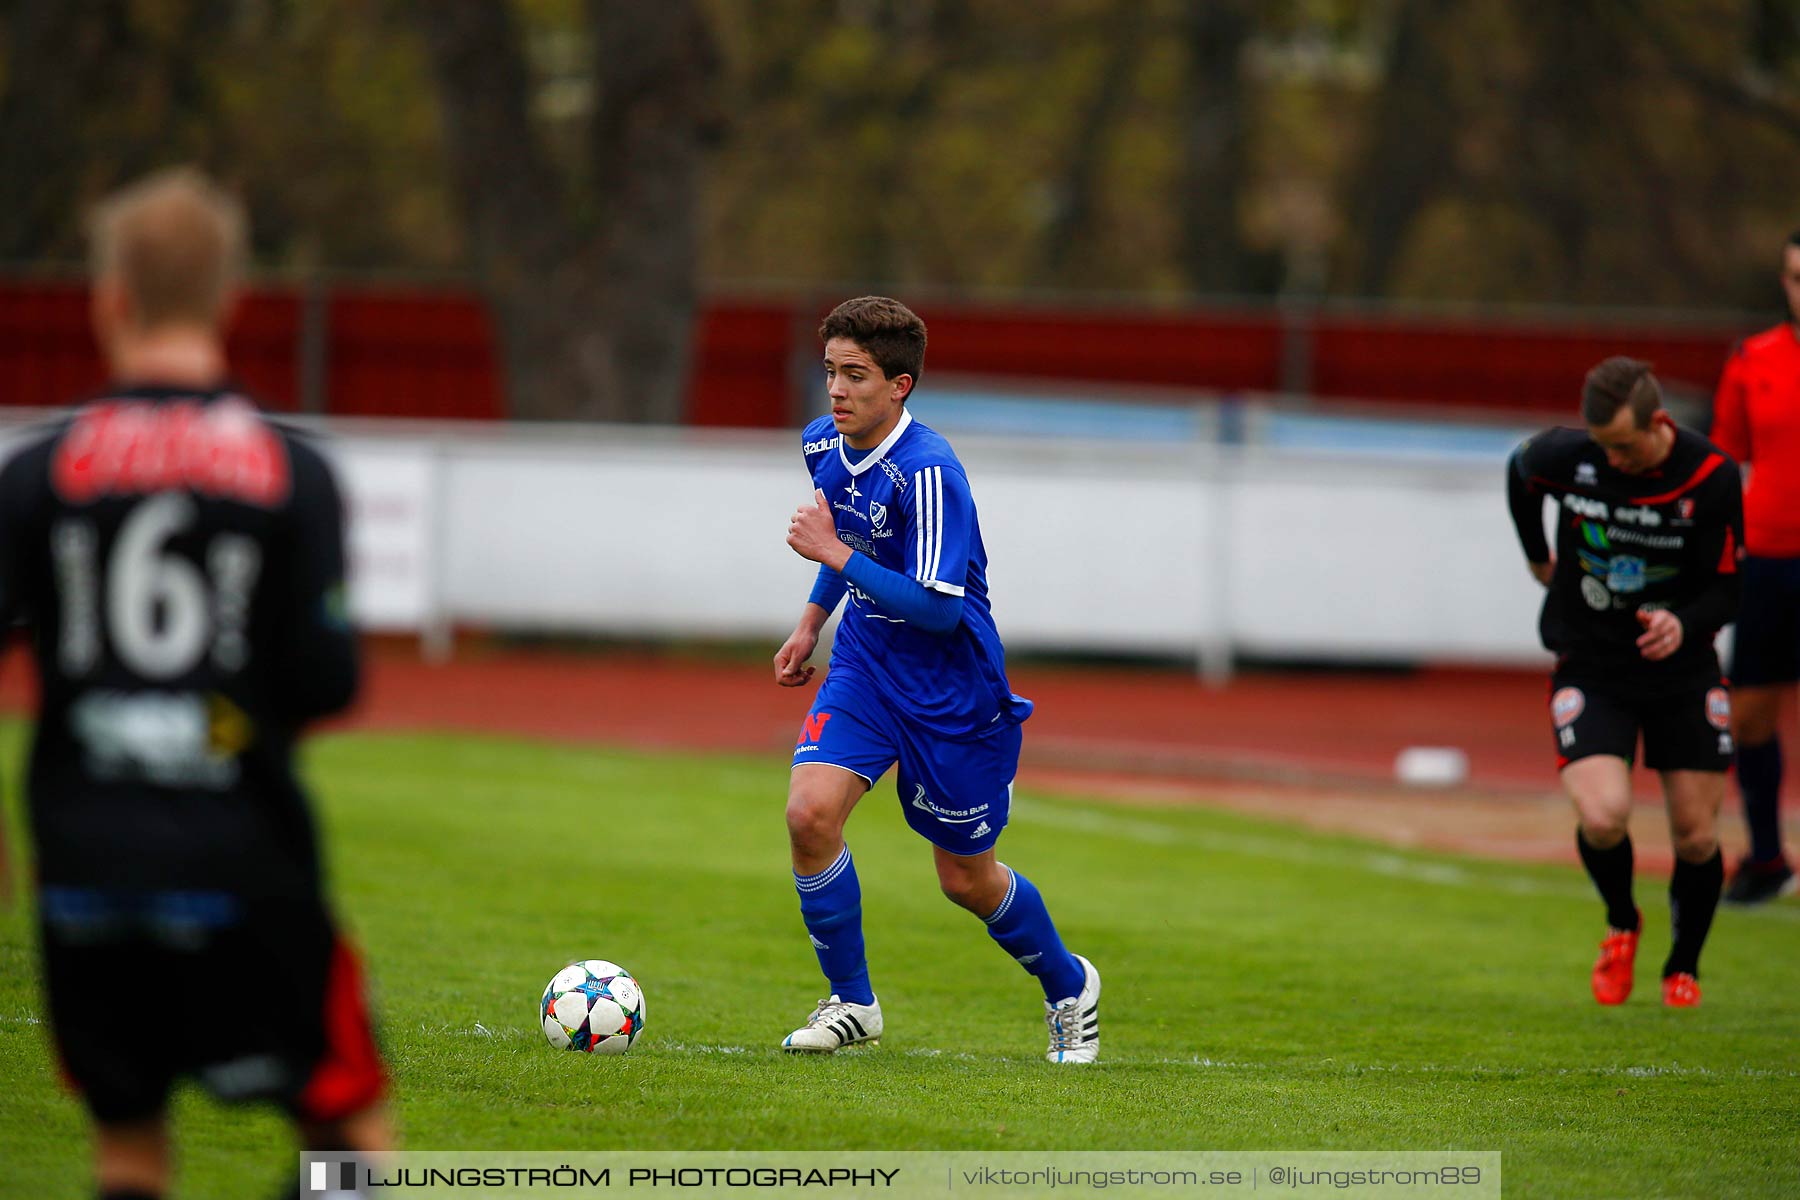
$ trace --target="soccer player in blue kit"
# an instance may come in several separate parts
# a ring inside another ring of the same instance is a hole
[[[832,994],[782,1044],[791,1052],[826,1053],[881,1037],[884,1023],[864,957],[859,882],[842,830],[858,800],[896,762],[898,794],[908,823],[931,843],[939,881],[946,897],[983,919],[992,938],[1042,984],[1050,1062],[1091,1063],[1098,1057],[1099,974],[1088,960],[1065,949],[1038,891],[1026,877],[996,860],[995,844],[1006,823],[1029,701],[1011,693],[986,591],[986,557],[966,474],[946,439],[913,418],[905,404],[923,368],[925,324],[903,304],[884,297],[861,297],[838,305],[820,327],[831,412],[805,427],[802,452],[816,491],[791,519],[786,542],[821,568],[797,626],[773,659],[778,684],[803,687],[816,672],[807,664],[823,626],[847,593],[850,600],[832,650],[829,672],[806,718],[793,760],[786,816],[801,914]]]

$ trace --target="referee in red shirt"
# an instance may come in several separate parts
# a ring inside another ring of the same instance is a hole
[[[1712,441],[1741,464],[1745,479],[1744,513],[1747,555],[1742,565],[1742,597],[1730,673],[1738,778],[1751,844],[1724,896],[1724,902],[1750,906],[1793,892],[1798,879],[1782,848],[1779,807],[1784,762],[1777,727],[1783,701],[1800,679],[1800,231],[1796,231],[1784,246],[1781,276],[1791,319],[1740,342],[1725,367],[1714,403]]]

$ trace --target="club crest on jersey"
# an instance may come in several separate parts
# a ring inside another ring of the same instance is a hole
[[[1645,586],[1645,561],[1639,557],[1622,555],[1611,558],[1607,564],[1606,586],[1614,593],[1631,593],[1642,591]]]
[[[870,519],[873,527],[878,531],[884,526],[888,513],[887,507],[881,503],[870,501]]]
[[[59,495],[72,504],[85,504],[107,494],[132,494],[181,489],[270,508],[286,500],[290,485],[289,465],[282,441],[245,400],[232,396],[209,405],[190,399],[157,404],[136,400],[108,400],[83,408],[58,444],[51,467],[51,481]]]
[[[1706,713],[1708,721],[1718,730],[1729,730],[1731,713],[1729,694],[1725,688],[1713,688],[1706,693]]]
[[[1566,728],[1579,718],[1585,707],[1585,696],[1579,688],[1565,687],[1558,690],[1551,699],[1551,707],[1554,725],[1558,729]]]
[[[1650,564],[1644,558],[1633,555],[1615,555],[1608,557],[1592,553],[1584,549],[1578,552],[1581,567],[1586,576],[1582,585],[1583,598],[1595,609],[1605,608],[1602,599],[1609,595],[1631,595],[1644,591],[1649,584],[1666,582],[1678,576],[1680,568],[1669,564]],[[1606,531],[1608,540],[1629,538],[1635,541],[1646,541],[1652,536],[1629,530],[1613,528]],[[1597,587],[1588,587],[1588,578],[1592,578]]]
[[[1695,501],[1691,498],[1682,498],[1677,501],[1676,512],[1677,519],[1684,521],[1692,521],[1695,510]]]
[[[1595,466],[1590,462],[1582,462],[1577,465],[1574,475],[1576,484],[1597,484],[1597,472]]]
[[[1584,600],[1594,610],[1603,611],[1611,607],[1612,595],[1600,580],[1591,576],[1584,576],[1580,582],[1580,590]]]

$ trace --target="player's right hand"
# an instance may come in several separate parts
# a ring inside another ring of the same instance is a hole
[[[816,637],[810,638],[797,631],[783,645],[774,657],[775,679],[779,686],[790,687],[804,686],[815,676],[816,667],[805,665],[816,645]]]
[[[1637,640],[1636,645],[1645,659],[1652,661],[1660,661],[1668,658],[1680,648],[1684,634],[1684,628],[1679,618],[1666,609],[1650,611],[1639,609],[1636,613],[1637,620],[1646,630]]]

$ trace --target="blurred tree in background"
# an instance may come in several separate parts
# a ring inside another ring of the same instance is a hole
[[[511,393],[520,413],[659,420],[675,410],[694,299],[705,288],[838,292],[861,287],[1175,302],[1201,296],[1773,309],[1778,247],[1800,215],[1800,0],[1575,0],[1536,6],[1495,0],[386,0],[13,0],[0,11],[0,259],[19,265],[77,261],[82,206],[118,182],[167,161],[197,161],[243,189],[253,206],[258,262],[282,272],[391,272],[478,281],[506,330]]]
[[[418,0],[411,9],[429,50],[444,118],[449,161],[476,271],[501,322],[508,361],[509,392],[516,415],[677,423],[681,417],[688,352],[696,303],[702,156],[723,125],[716,98],[721,71],[708,20],[692,0],[591,0],[567,20],[563,44],[586,69],[587,90],[574,96],[579,133],[559,150],[540,115],[545,94],[531,68],[522,27],[505,0]]]
[[[461,270],[466,257],[445,181],[437,110],[421,48],[405,23],[380,6],[345,0],[11,0],[0,27],[0,261],[67,264],[81,259],[83,208],[116,184],[172,162],[197,162],[242,189],[253,209],[256,257],[265,269]]]

